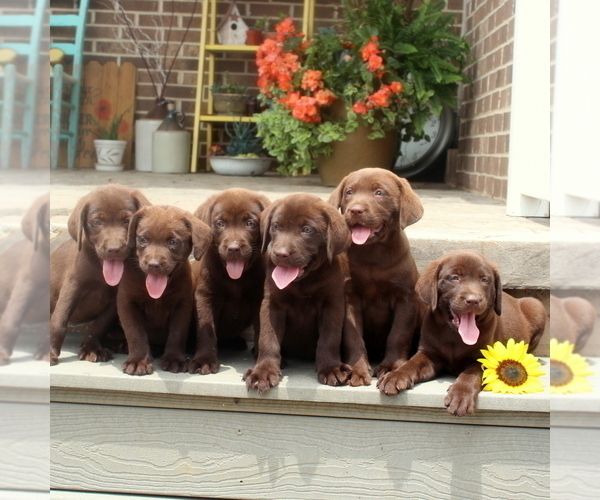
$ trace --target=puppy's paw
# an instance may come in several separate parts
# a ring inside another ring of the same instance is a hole
[[[478,393],[480,391],[475,391],[471,389],[459,386],[457,384],[453,384],[448,390],[447,394],[444,400],[444,404],[447,408],[448,412],[456,416],[463,416],[472,414],[475,412]]]
[[[382,377],[388,373],[393,372],[398,370],[406,363],[405,359],[396,360],[395,362],[387,362],[384,358],[384,361],[378,366],[377,366],[373,372],[373,376],[378,379],[382,378]]]
[[[61,353],[54,351],[56,350],[51,349],[49,354],[50,366],[54,366],[59,364],[59,354]]]
[[[267,392],[272,388],[278,385],[282,376],[281,370],[275,365],[268,365],[265,364],[261,365],[257,365],[253,368],[246,371],[241,379],[245,381],[248,390],[257,390],[261,395]]]
[[[370,385],[371,382],[370,367],[365,361],[360,361],[351,367],[352,372],[350,377],[347,382],[347,385],[353,386],[357,386]]]
[[[152,363],[152,359],[149,355],[140,360],[132,359],[128,359],[123,363],[122,368],[123,372],[130,375],[148,375],[153,373],[154,369]]]
[[[332,386],[336,386],[345,385],[350,377],[352,372],[352,368],[346,364],[340,364],[342,365],[327,368],[323,369],[318,372],[318,381],[323,384]]]
[[[168,371],[174,373],[186,372],[188,369],[189,359],[184,354],[174,353],[165,353],[161,359],[161,367],[164,371]]]
[[[10,354],[6,349],[2,348],[0,348],[0,366],[6,365],[10,363]]]
[[[112,353],[107,349],[103,348],[99,346],[91,347],[84,344],[81,348],[78,355],[78,359],[91,362],[106,362],[112,359]]]
[[[188,368],[189,373],[196,374],[207,375],[205,374],[217,373],[219,368],[219,364],[215,356],[211,356],[194,357],[190,362]]]
[[[389,372],[379,379],[377,383],[377,387],[381,393],[388,395],[395,395],[402,391],[410,388],[414,386],[414,382],[411,374],[401,370],[394,370],[396,371]]]
[[[50,359],[50,354],[49,350],[45,350],[40,348],[37,348],[35,353],[34,354],[34,359],[42,361],[49,361]]]

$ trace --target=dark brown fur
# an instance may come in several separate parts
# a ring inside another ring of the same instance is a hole
[[[596,311],[590,302],[580,297],[574,297],[560,298],[550,295],[550,337],[556,339],[560,342],[567,341],[575,345],[574,352],[580,352],[588,341],[594,329],[596,318]]]
[[[0,274],[0,309],[2,316],[0,322],[0,366],[9,363],[23,323],[48,323],[49,317],[49,193],[36,199],[24,216],[21,224],[23,233],[27,238],[16,243],[0,256],[0,266],[3,270]],[[34,354],[34,358],[47,360],[49,356],[49,342],[48,335],[44,334]]]
[[[129,225],[128,246],[133,255],[126,261],[124,275],[118,288],[117,301],[118,314],[127,340],[129,355],[122,368],[124,372],[133,375],[144,375],[153,373],[151,345],[164,350],[161,360],[162,369],[173,372],[186,371],[188,362],[185,350],[189,326],[193,310],[193,294],[191,268],[188,258],[192,251],[195,259],[199,260],[211,240],[210,228],[190,213],[176,207],[162,206],[151,206],[143,208],[134,214]],[[167,287],[159,298],[152,298],[149,294],[146,284],[148,274],[168,276]]]
[[[266,247],[267,275],[260,315],[260,330],[257,361],[254,367],[246,371],[244,376],[248,389],[256,389],[261,395],[278,384],[281,376],[282,353],[307,359],[316,359],[316,369],[319,382],[330,385],[340,385],[345,383],[349,375],[349,367],[341,364],[340,347],[345,306],[344,301],[344,291],[347,278],[347,265],[344,253],[350,242],[349,230],[338,212],[315,195],[303,194],[292,194],[272,203],[262,214],[263,247]],[[297,278],[281,290],[274,283],[273,272],[277,265],[303,269]]]
[[[401,366],[410,356],[414,336],[420,325],[420,305],[413,290],[419,275],[404,229],[419,220],[424,212],[421,203],[407,181],[384,169],[376,168],[365,168],[351,174],[344,178],[329,198],[329,203],[340,209],[349,228],[356,226],[366,227],[373,230],[368,240],[363,244],[352,243],[348,251],[352,287],[348,297],[348,309],[343,338],[344,360],[353,367],[349,385],[368,385],[371,381],[369,360],[381,362],[373,374],[378,377]]]
[[[456,250],[427,265],[416,286],[418,296],[430,307],[422,326],[418,351],[405,365],[385,375],[377,384],[381,392],[390,395],[409,388],[415,384],[433,379],[444,370],[458,377],[450,388],[444,402],[450,413],[459,416],[471,414],[475,411],[477,397],[482,385],[482,368],[477,359],[481,357],[480,350],[498,341],[505,343],[509,338],[529,344],[529,351],[535,349],[544,330],[546,315],[545,308],[539,300],[532,298],[515,299],[502,291],[501,280],[496,266],[478,252],[467,250]],[[453,314],[474,313],[480,334],[473,346],[464,343],[453,320]]]
[[[196,351],[189,367],[189,372],[203,374],[216,373],[218,369],[217,343],[245,347],[245,342],[240,334],[253,323],[257,339],[260,305],[262,300],[265,275],[264,261],[261,257],[261,243],[260,220],[261,214],[270,202],[266,197],[245,189],[233,188],[212,196],[199,206],[194,215],[212,228],[213,242],[200,261],[192,264],[195,294],[197,329]],[[226,269],[227,262],[240,261],[244,263],[243,272],[239,278],[231,278]]]
[[[112,358],[110,351],[102,346],[100,341],[110,327],[117,322],[116,301],[116,287],[107,284],[103,275],[102,264],[104,260],[124,261],[129,253],[126,245],[129,220],[136,211],[150,203],[139,191],[117,184],[108,184],[97,188],[79,200],[68,221],[68,227],[72,240],[67,241],[54,251],[50,260],[51,315],[50,336],[50,365],[57,364],[69,322],[85,322],[94,320],[80,349],[79,359],[91,361],[106,361]]]

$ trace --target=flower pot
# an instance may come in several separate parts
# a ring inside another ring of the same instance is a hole
[[[246,45],[258,45],[262,44],[263,40],[263,32],[260,30],[253,30],[251,29],[246,32]]]
[[[387,133],[383,138],[375,139],[368,139],[373,130],[369,126],[360,125],[355,131],[348,134],[344,141],[334,141],[332,145],[333,151],[329,157],[319,156],[316,160],[317,168],[324,186],[337,186],[344,177],[354,171],[362,168],[373,167],[392,169],[397,156],[398,140],[398,130],[393,130]],[[345,116],[345,108],[337,102],[331,106],[332,113],[341,117]]]
[[[217,157],[209,157],[209,162],[211,167],[214,172],[223,175],[248,176],[259,176],[266,172],[269,168],[272,158],[237,157],[219,156]]]
[[[119,140],[107,140],[95,139],[94,144],[97,158],[97,162],[95,165],[96,170],[105,171],[122,171],[124,168],[123,161],[123,156],[127,145],[127,141]]]
[[[213,93],[213,106],[215,114],[220,115],[230,115],[241,116],[244,114],[246,106],[247,95],[243,94],[227,94]]]

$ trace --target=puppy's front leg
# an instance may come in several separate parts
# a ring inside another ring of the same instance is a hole
[[[483,372],[479,363],[475,363],[471,365],[460,374],[454,384],[451,385],[444,400],[444,404],[447,408],[449,413],[458,416],[462,416],[471,414],[475,412],[477,399],[479,393],[482,387],[482,376]]]
[[[282,376],[281,369],[281,344],[283,337],[285,326],[286,311],[273,305],[267,292],[261,305],[258,356],[254,367],[245,372],[243,379],[246,383],[248,390],[255,389],[262,395],[272,388],[278,385]]]
[[[346,302],[346,310],[342,335],[342,344],[343,360],[350,365],[352,372],[347,384],[351,386],[370,385],[371,381],[370,373],[371,369],[368,359],[368,355],[363,336],[363,325],[360,300],[358,297],[352,294],[347,297]]]
[[[147,333],[144,328],[143,323],[143,313],[135,303],[125,297],[120,297],[117,302],[118,306],[118,314],[124,331],[128,346],[129,356],[122,366],[123,372],[132,375],[147,375],[153,373],[152,357]]]
[[[189,326],[193,311],[192,299],[188,297],[185,301],[176,305],[172,316],[169,322],[169,330],[164,353],[161,359],[161,366],[163,370],[175,373],[188,371],[188,360],[185,351],[187,339],[189,331]]]
[[[386,348],[384,358],[380,365],[376,369],[374,375],[379,378],[389,372],[399,369],[409,359],[414,334],[417,327],[417,312],[416,301],[413,296],[409,296],[400,301],[396,304],[392,326],[386,342]]]
[[[111,326],[117,324],[118,317],[116,301],[114,298],[98,316],[93,322],[87,335],[81,345],[78,357],[80,360],[84,360],[92,362],[104,362],[112,359],[112,354],[109,349],[102,347],[101,340]]]
[[[217,338],[215,330],[215,326],[213,310],[210,295],[198,289],[195,294],[195,300],[197,319],[196,350],[194,356],[189,365],[189,372],[201,374],[217,373],[219,366],[217,358]]]
[[[67,275],[64,282],[61,287],[58,298],[51,316],[50,325],[50,365],[54,365],[58,364],[61,351],[67,332],[68,321],[76,305],[78,297],[77,294],[80,288],[76,276],[72,275]]]
[[[316,369],[319,382],[323,384],[335,386],[344,385],[347,381],[351,374],[351,366],[341,363],[341,351],[342,329],[344,321],[345,309],[344,296],[334,298],[328,303],[324,305],[320,314],[319,329],[319,336],[316,351]]]
[[[423,382],[431,380],[441,372],[441,365],[435,361],[425,353],[419,352],[398,369],[388,372],[378,380],[377,386],[382,393],[388,395],[393,395],[412,387],[417,383]]]

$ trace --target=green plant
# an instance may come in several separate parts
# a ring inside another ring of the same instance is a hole
[[[230,77],[228,72],[224,72],[222,76],[222,81],[213,84],[210,88],[213,94],[238,94],[245,95],[247,92],[247,87],[242,85],[235,84],[228,81]]]
[[[256,124],[248,122],[242,122],[240,121],[231,123],[231,130],[227,123],[225,123],[225,130],[231,142],[226,148],[228,156],[264,156],[264,153],[261,139],[256,134],[257,128]]]
[[[259,100],[269,108],[255,117],[264,146],[280,163],[279,171],[289,175],[312,171],[318,155],[331,155],[331,142],[343,139],[363,123],[372,129],[371,138],[383,137],[387,131],[404,127],[403,141],[424,138],[424,125],[432,113],[440,114],[444,104],[455,106],[457,83],[468,81],[462,70],[468,59],[469,47],[465,40],[453,32],[454,17],[443,12],[444,2],[423,1],[417,9],[412,9],[412,0],[343,0],[343,20],[334,27],[321,30],[305,43],[289,18],[277,25],[277,40],[265,40],[256,55],[259,69]],[[343,108],[341,113],[335,112],[335,108]]]
[[[272,21],[270,17],[266,15],[258,19],[253,22],[254,29],[266,32],[270,31],[271,25],[272,25]]]
[[[109,127],[104,127],[100,125],[98,121],[92,116],[90,117],[97,129],[91,131],[98,139],[105,140],[118,140],[120,133],[124,133],[120,130],[121,128],[123,119],[128,110],[127,108],[123,113],[119,115],[115,115],[108,126]]]

